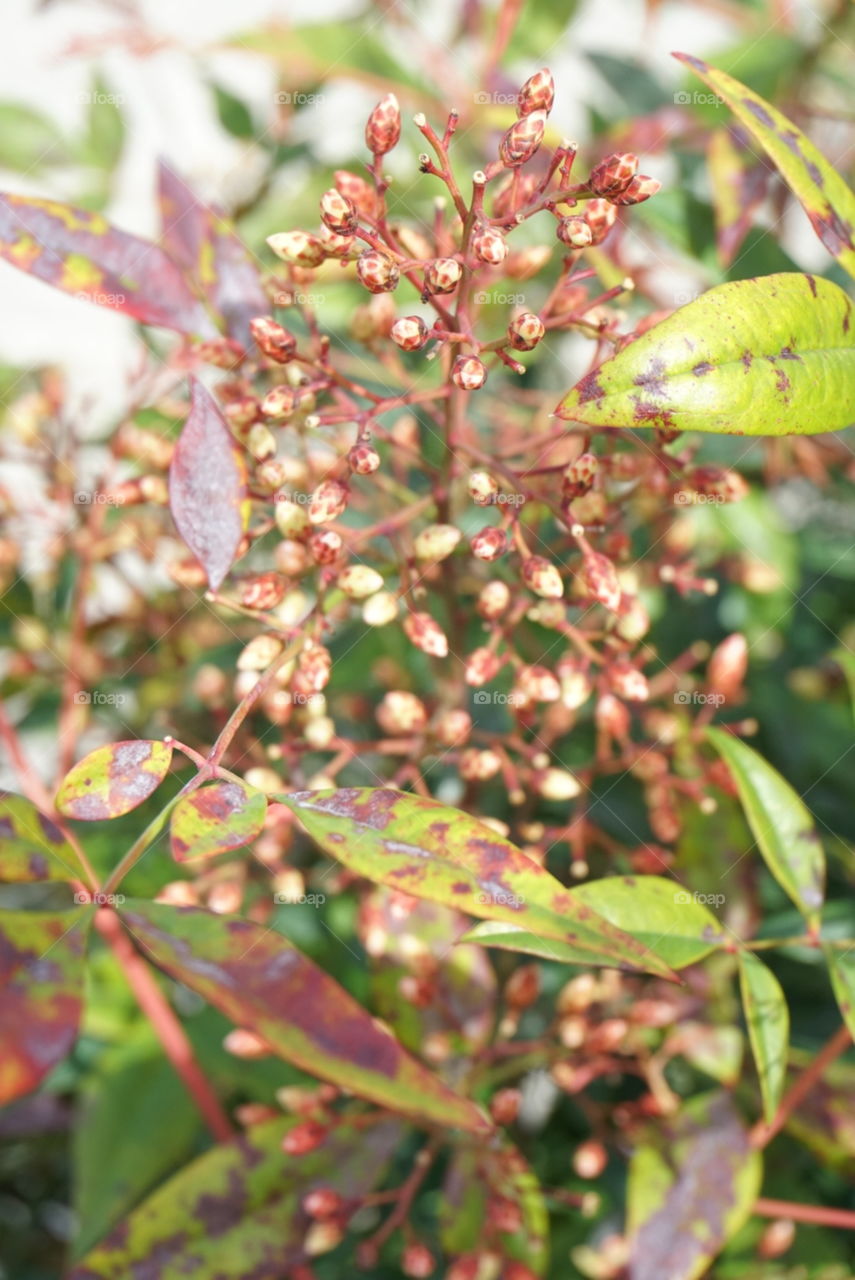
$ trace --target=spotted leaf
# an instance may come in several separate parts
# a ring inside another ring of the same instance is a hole
[[[730,282],[711,289],[635,339],[580,380],[556,409],[557,417],[602,427],[648,427],[757,436],[819,433],[845,428],[855,420],[855,321],[850,300],[838,286],[826,280],[796,273],[779,273],[760,278]]]
[[[76,764],[64,779],[57,794],[57,809],[66,816],[80,820],[89,821],[117,818],[133,810],[145,801],[161,783],[170,768],[172,747],[158,740],[132,740],[115,743],[96,749]]]
[[[175,449],[169,472],[169,499],[173,518],[183,540],[205,570],[211,587],[217,589],[227,574],[235,557],[244,531],[246,512],[246,467],[224,418],[211,394],[195,377],[191,382],[191,409]]]
[[[342,987],[277,933],[242,919],[218,916],[200,909],[172,907],[138,901],[127,903],[120,912],[140,947],[161,968],[206,998],[235,1022],[261,1036],[279,1056],[314,1075],[414,1119],[484,1132],[490,1126],[475,1105],[457,1094],[403,1050],[388,1030],[380,1026]]]
[[[484,919],[508,922],[545,938],[554,938],[587,953],[589,962],[674,976],[667,964],[643,944],[610,923],[507,840],[476,819],[431,800],[390,789],[367,788],[295,793],[276,797],[295,811],[311,836],[332,856],[359,874],[412,895],[440,902]]]
[[[247,845],[263,828],[268,802],[263,794],[237,782],[219,781],[187,794],[178,803],[172,815],[170,834],[172,854],[178,862],[210,857]]]
[[[85,933],[92,911],[85,908],[69,912],[4,911],[0,914],[0,1105],[35,1088],[46,1074],[68,1054],[76,1038],[82,1008]]]
[[[804,208],[816,233],[830,253],[834,255],[851,275],[855,275],[855,195],[819,150],[791,121],[766,100],[726,73],[688,54],[676,53],[675,57],[693,69],[727,104],[759,145],[764,149]]]
[[[50,880],[71,880],[79,875],[80,869],[76,852],[53,822],[22,796],[0,791],[0,882],[32,882]]]
[[[217,330],[180,270],[159,246],[112,226],[102,215],[53,201],[0,193],[0,255],[14,266],[74,296],[126,314],[148,324],[165,327],[189,335],[214,336]]]

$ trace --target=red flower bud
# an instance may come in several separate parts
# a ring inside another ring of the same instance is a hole
[[[638,168],[638,157],[631,153],[611,154],[598,164],[591,172],[588,184],[597,195],[610,198],[624,191],[636,175]]]
[[[436,1264],[433,1256],[428,1248],[419,1242],[407,1246],[404,1252],[401,1265],[403,1274],[408,1277],[419,1278],[429,1277],[433,1274]]]
[[[378,294],[394,290],[399,282],[400,271],[392,258],[379,250],[368,248],[362,252],[357,260],[357,273],[361,282],[371,293]]]
[[[559,573],[555,566],[543,557],[533,556],[526,559],[522,565],[522,574],[525,584],[538,596],[548,599],[560,599],[564,593],[564,587]]]
[[[367,147],[376,156],[385,154],[395,147],[400,137],[401,125],[401,116],[398,101],[394,94],[388,93],[373,109],[366,124],[365,137]]]
[[[326,1136],[328,1128],[316,1121],[309,1120],[297,1124],[288,1130],[282,1141],[282,1149],[287,1154],[296,1156],[306,1154],[320,1145]]]
[[[309,1192],[303,1197],[302,1204],[304,1211],[313,1219],[323,1221],[334,1217],[341,1209],[343,1202],[341,1195],[333,1189],[328,1187],[319,1187]]]
[[[285,593],[285,585],[280,576],[272,572],[267,572],[250,579],[244,583],[241,594],[241,602],[246,607],[256,609],[270,610],[281,602]]]
[[[621,599],[621,588],[615,567],[608,557],[586,548],[584,555],[582,566],[578,576],[584,593],[602,603],[605,607],[614,612],[618,611]]]
[[[504,1088],[497,1091],[493,1096],[490,1102],[490,1114],[497,1124],[508,1125],[514,1123],[518,1114],[522,1098],[521,1090],[514,1088]]]
[[[428,265],[425,272],[425,283],[427,291],[434,294],[441,294],[451,292],[458,284],[462,275],[462,268],[460,263],[452,258],[437,258]]]
[[[470,542],[471,551],[476,558],[489,562],[496,560],[507,551],[507,536],[503,530],[495,526],[488,526],[481,530],[473,536]]]
[[[408,637],[415,646],[431,656],[444,657],[448,655],[448,641],[443,631],[433,619],[426,612],[417,612],[408,614],[403,623],[404,630]]]
[[[467,391],[471,391],[479,389],[483,386],[487,376],[487,371],[485,366],[479,358],[474,356],[458,356],[453,363],[451,374],[452,380],[458,388]]]
[[[646,175],[637,175],[621,193],[610,197],[614,204],[619,206],[634,205],[645,201],[655,195],[661,189],[661,183],[656,179]]]
[[[465,680],[467,684],[477,687],[489,682],[497,675],[501,665],[500,659],[490,650],[484,646],[473,651],[467,659],[465,669]]]
[[[551,111],[554,101],[554,80],[548,69],[543,68],[531,76],[523,85],[519,92],[517,102],[517,111],[519,116],[526,116],[535,111],[541,111],[547,114]]]
[[[334,187],[325,192],[320,201],[321,218],[324,224],[330,231],[342,235],[350,235],[354,232],[357,222],[356,208],[352,200],[345,196]]]
[[[390,337],[401,349],[409,351],[417,350],[424,346],[428,339],[429,329],[420,316],[408,316],[398,319],[394,324],[390,332]]]
[[[581,496],[590,491],[599,467],[597,456],[587,452],[582,454],[567,466],[563,474],[562,483],[562,491],[566,498],[574,499]]]
[[[250,320],[250,329],[252,336],[262,353],[278,363],[285,363],[292,358],[297,346],[297,340],[291,333],[270,317],[258,317]]]
[[[369,442],[359,441],[348,451],[348,462],[353,472],[362,475],[372,474],[378,470],[381,461],[379,453]]]
[[[707,676],[710,689],[726,700],[736,700],[740,695],[748,664],[748,647],[745,637],[739,633],[734,633],[721,642],[714,650],[710,658],[707,669]]]
[[[534,349],[542,339],[546,332],[544,324],[538,316],[531,312],[524,312],[513,318],[507,329],[509,341],[512,347],[519,351],[526,351]]]
[[[533,110],[516,121],[502,138],[499,149],[499,155],[502,162],[507,168],[515,168],[527,162],[537,151],[542,143],[546,120],[546,112],[542,110]]]
[[[602,1143],[594,1140],[590,1140],[581,1144],[576,1150],[573,1157],[573,1169],[579,1177],[587,1179],[594,1179],[600,1176],[606,1167],[608,1160],[607,1152]]]
[[[587,202],[584,218],[591,230],[593,244],[597,245],[603,242],[616,221],[617,217],[617,208],[607,199],[594,199]]]
[[[333,175],[336,189],[345,197],[351,201],[360,214],[370,219],[374,218],[378,211],[378,198],[374,186],[360,176],[345,170],[336,170]]]
[[[315,563],[319,565],[328,565],[334,563],[341,551],[342,545],[342,538],[333,530],[315,530],[310,537],[308,546]]]

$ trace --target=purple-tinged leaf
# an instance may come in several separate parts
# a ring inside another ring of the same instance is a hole
[[[750,146],[747,132],[739,125],[715,129],[710,136],[707,152],[707,157],[711,180],[711,193],[716,225],[716,238],[720,261],[726,267],[732,263],[751,226],[756,213],[766,196],[769,185],[770,171],[756,156]]]
[[[282,1059],[371,1101],[419,1121],[485,1133],[491,1126],[476,1105],[454,1092],[401,1048],[400,1043],[330,977],[278,933],[242,919],[219,916],[197,908],[178,908],[139,901],[129,903],[119,911],[136,941],[157,965],[204,997],[242,1027],[255,1031]]]
[[[172,747],[158,740],[130,740],[104,746],[88,754],[71,769],[61,784],[57,796],[57,809],[66,816],[85,821],[92,821],[117,818],[133,810],[145,801],[160,784],[168,772],[172,757]]]
[[[296,1158],[282,1152],[282,1139],[298,1121],[292,1118],[275,1119],[252,1127],[242,1136],[207,1151],[162,1185],[72,1271],[68,1280],[171,1280],[180,1277],[208,1280],[278,1280],[306,1259],[305,1239],[312,1222],[302,1205],[306,1193],[323,1188],[336,1192],[345,1204],[363,1198],[382,1179],[405,1129],[393,1118],[358,1117],[339,1121],[318,1147]]]
[[[66,292],[133,317],[145,323],[172,329],[184,334],[209,337],[217,332],[205,309],[177,267],[159,246],[114,227],[100,214],[52,201],[0,192],[0,255],[14,266]]]
[[[195,377],[191,382],[191,409],[175,449],[169,473],[170,508],[180,536],[206,572],[211,588],[215,590],[221,585],[233,562],[244,531],[247,501],[245,464],[216,401]]]
[[[171,848],[174,859],[181,862],[210,857],[242,847],[251,842],[263,828],[267,807],[266,796],[236,782],[219,781],[188,794],[179,801],[172,815],[170,831]]]
[[[80,869],[76,852],[53,822],[25,798],[11,793],[0,792],[0,882],[33,882],[49,880],[68,881],[78,877]]]
[[[45,1075],[68,1054],[77,1036],[83,996],[85,930],[91,917],[91,910],[84,908],[76,911],[62,912],[3,911],[0,915],[0,1106],[36,1087]]]
[[[250,320],[257,316],[269,314],[270,304],[261,286],[258,269],[229,220],[218,210],[202,203],[171,167],[161,160],[158,173],[163,247],[224,320],[229,334],[251,350]]]

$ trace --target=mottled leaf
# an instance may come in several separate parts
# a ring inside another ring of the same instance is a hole
[[[158,740],[130,740],[104,746],[88,754],[71,769],[60,785],[56,801],[58,810],[66,816],[85,821],[117,818],[133,810],[145,801],[161,783],[169,770],[172,757],[172,746]]]
[[[852,951],[841,952],[829,946],[824,949],[834,994],[846,1025],[855,1040],[855,943]]]
[[[766,196],[769,183],[769,169],[758,160],[748,143],[748,136],[740,126],[716,128],[710,135],[707,156],[711,182],[711,196],[715,217],[717,246],[721,262],[726,267],[732,263],[752,224],[756,212]]]
[[[804,208],[817,234],[825,246],[851,274],[855,276],[855,195],[829,162],[807,137],[786,117],[766,100],[729,75],[690,55],[677,53],[675,57],[689,66],[724,100],[759,145],[764,149]]]
[[[628,1189],[628,1232],[630,1239],[629,1280],[695,1280],[706,1273],[710,1263],[747,1219],[759,1190],[762,1173],[761,1153],[750,1148],[748,1136],[728,1094],[718,1093],[692,1098],[675,1117],[661,1120],[632,1156]]]
[[[556,409],[557,417],[602,427],[644,427],[763,436],[827,432],[847,427],[855,420],[855,330],[851,302],[838,286],[826,280],[793,272],[731,282],[711,289],[635,339],[581,379]]]
[[[556,962],[580,965],[590,965],[595,963],[590,953],[579,947],[564,943],[557,939],[540,937],[518,926],[502,921],[484,920],[463,934],[459,941],[475,943],[489,947],[532,955]]]
[[[279,1056],[308,1072],[416,1120],[482,1131],[490,1127],[476,1106],[455,1093],[413,1058],[338,984],[276,932],[238,918],[218,916],[194,907],[180,909],[139,901],[121,907],[121,914],[139,945],[156,964],[206,998],[240,1026],[254,1030]]]
[[[0,791],[0,882],[32,882],[48,880],[68,881],[79,877],[80,869],[76,852],[53,822],[22,796]]]
[[[248,323],[252,318],[269,313],[270,304],[260,284],[259,271],[228,219],[218,210],[205,205],[165,161],[161,160],[158,172],[163,247],[226,323],[227,331],[249,349],[252,341]]]
[[[548,1262],[548,1216],[542,1192],[536,1177],[518,1150],[507,1144],[494,1150],[460,1148],[453,1157],[447,1171],[441,1203],[441,1238],[444,1249],[451,1254],[476,1253],[485,1247],[485,1240],[503,1259],[519,1261],[540,1277],[545,1274]],[[497,1230],[489,1219],[489,1206],[501,1202],[520,1219],[517,1230]]]
[[[771,872],[809,921],[817,923],[824,896],[825,872],[824,853],[810,814],[800,797],[778,772],[762,757],[745,743],[722,729],[707,729],[707,736],[726,763],[734,779],[751,831]]]
[[[221,584],[233,562],[244,531],[246,511],[246,468],[242,457],[215,400],[195,377],[191,382],[191,409],[175,449],[169,472],[170,508],[180,535],[206,572],[211,587],[216,590]]]
[[[777,979],[768,967],[751,952],[743,951],[739,956],[741,993],[750,1042],[759,1078],[765,1119],[771,1122],[780,1101],[786,1076],[787,1058],[789,1039],[789,1013],[784,994]]]
[[[383,1175],[403,1132],[399,1122],[387,1117],[377,1120],[362,1118],[340,1121],[320,1146],[296,1158],[282,1153],[282,1138],[297,1121],[285,1117],[251,1127],[245,1135],[207,1151],[157,1190],[70,1273],[69,1280],[182,1280],[278,1280],[305,1259],[304,1241],[311,1222],[301,1203],[307,1192],[323,1187],[336,1191],[345,1200],[354,1200],[368,1193]]]
[[[544,937],[557,939],[588,953],[590,963],[642,969],[673,978],[669,967],[642,944],[601,917],[539,865],[489,827],[466,814],[422,797],[390,789],[355,788],[330,791],[300,792],[275,797],[293,809],[312,837],[332,856],[362,876],[410,894],[453,906],[471,915],[511,923]]]
[[[206,858],[244,846],[251,842],[263,828],[267,807],[265,795],[237,782],[218,781],[188,794],[179,800],[172,814],[170,834],[172,854],[178,862]]]
[[[0,256],[22,270],[70,294],[129,315],[145,323],[170,328],[189,335],[213,336],[217,331],[178,268],[157,245],[113,227],[102,215],[53,201],[0,192]]]
[[[66,912],[3,911],[0,915],[0,1105],[35,1088],[46,1074],[67,1055],[76,1039],[82,1004],[85,931],[92,914],[90,908]]]

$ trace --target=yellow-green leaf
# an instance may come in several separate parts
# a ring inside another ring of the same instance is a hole
[[[770,969],[751,952],[743,951],[739,956],[741,992],[750,1041],[759,1079],[765,1119],[769,1122],[774,1116],[781,1098],[786,1077],[789,1036],[789,1014],[785,998],[779,983]]]
[[[144,802],[160,784],[168,772],[172,756],[172,746],[157,740],[129,740],[108,745],[91,752],[73,767],[60,785],[56,801],[58,810],[66,816],[85,821],[117,818],[131,811]]]
[[[179,800],[172,815],[170,831],[171,851],[178,862],[211,857],[247,845],[262,830],[268,802],[263,794],[237,782],[218,781],[188,794]]]
[[[846,1025],[855,1040],[855,951],[839,952],[830,947],[825,947],[825,953],[834,994]]]
[[[25,798],[11,793],[0,792],[0,882],[31,882],[49,880],[69,881],[78,877],[80,870],[76,852],[53,822]]]

